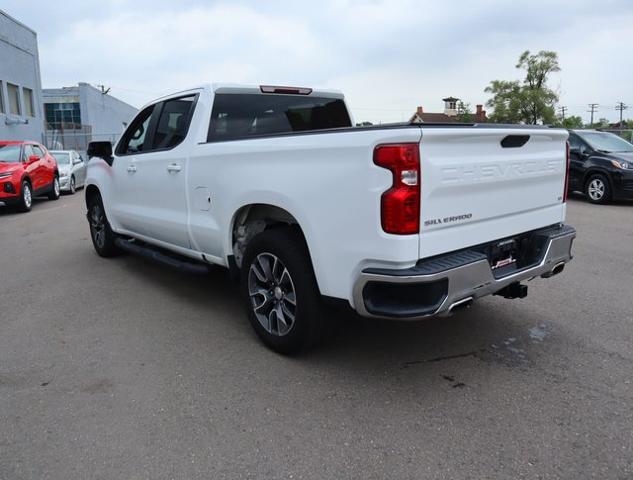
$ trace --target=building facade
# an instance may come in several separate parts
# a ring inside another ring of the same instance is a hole
[[[484,123],[488,121],[487,116],[482,104],[477,104],[475,113],[461,115],[459,109],[459,105],[460,99],[455,97],[447,97],[442,100],[445,106],[443,113],[439,113],[425,112],[423,106],[418,106],[415,113],[409,119],[409,123],[457,123],[462,121],[463,116],[469,117],[469,122],[476,123]]]
[[[29,140],[41,142],[43,138],[43,114],[41,80],[37,36],[35,32],[0,9],[0,140]]]
[[[88,142],[101,140],[115,142],[130,121],[139,112],[136,108],[87,83],[80,82],[77,86],[59,88],[43,89],[46,145],[50,148],[74,149],[80,151],[86,150]]]

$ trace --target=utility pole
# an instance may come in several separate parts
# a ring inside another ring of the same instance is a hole
[[[567,107],[565,106],[560,106],[559,109],[561,113],[561,118],[563,122],[565,120],[565,116],[567,109]]]
[[[591,116],[590,125],[593,125],[594,115],[595,111],[596,111],[599,104],[595,103],[590,103],[592,104],[588,104],[590,110],[587,111],[591,113]]]
[[[618,102],[615,108],[615,110],[619,110],[619,117],[620,119],[619,123],[619,127],[622,128],[623,116],[623,111],[629,108],[628,107],[628,106],[622,102]]]

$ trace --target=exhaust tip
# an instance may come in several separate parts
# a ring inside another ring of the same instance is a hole
[[[541,275],[542,278],[549,278],[560,273],[564,270],[565,266],[565,262],[561,262],[557,264],[550,271],[545,273],[546,274]]]
[[[452,314],[456,312],[457,311],[464,310],[470,308],[474,301],[473,297],[468,297],[459,301],[452,303],[448,310],[448,314]]]

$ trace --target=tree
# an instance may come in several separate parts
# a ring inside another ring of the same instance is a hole
[[[457,118],[459,122],[466,123],[472,123],[473,119],[473,115],[471,109],[470,104],[459,100],[457,107]]]
[[[599,119],[591,125],[591,128],[605,128],[609,127],[610,122],[609,121],[607,118],[601,118]]]
[[[564,128],[573,129],[581,129],[584,125],[581,116],[569,116],[562,120],[561,120],[555,124]]]
[[[559,95],[546,85],[550,73],[560,71],[556,52],[548,51],[541,51],[537,54],[531,54],[526,50],[519,58],[516,68],[525,70],[525,78],[521,81],[493,80],[484,92],[491,94],[492,98],[487,103],[487,107],[494,109],[490,117],[491,121],[501,123],[551,124],[556,122],[555,107]]]

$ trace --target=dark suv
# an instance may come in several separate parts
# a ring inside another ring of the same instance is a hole
[[[606,203],[611,200],[633,199],[633,145],[615,134],[593,130],[570,130],[570,164],[569,191],[580,191],[585,193],[590,202],[601,204]]]

